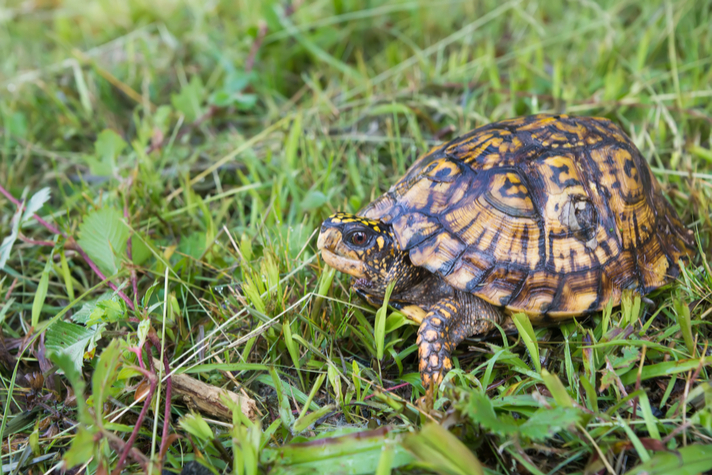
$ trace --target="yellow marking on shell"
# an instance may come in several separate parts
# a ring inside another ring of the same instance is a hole
[[[450,358],[443,358],[443,360],[442,365],[445,370],[450,370],[452,367],[452,363]]]
[[[435,325],[438,326],[442,323],[442,322],[443,321],[436,317],[432,317],[430,321]]]
[[[411,249],[410,254],[411,261],[415,266],[425,267],[433,272],[439,271],[443,265],[452,261],[464,251],[465,245],[457,239],[446,232],[442,232],[434,238],[424,242],[422,244]]]
[[[445,181],[450,180],[459,175],[460,171],[458,166],[451,160],[447,158],[443,158],[433,162],[427,167],[425,175],[437,181]]]
[[[410,241],[415,239],[419,241],[426,239],[438,231],[442,227],[437,219],[429,217],[423,214],[416,213],[402,215],[392,223],[393,228],[397,233],[396,237],[400,249],[408,249]]]
[[[536,213],[528,190],[521,180],[518,174],[509,172],[495,175],[491,181],[489,188],[485,195],[490,199],[488,201],[502,211],[508,214],[518,216],[524,215],[530,216]]]
[[[429,363],[431,367],[435,367],[438,366],[439,360],[438,355],[436,354],[432,354],[429,358]]]
[[[470,202],[463,206],[453,209],[440,218],[446,228],[457,235],[470,247],[465,255],[472,261],[473,268],[463,263],[464,268],[457,265],[453,268],[453,274],[459,274],[447,279],[451,284],[462,290],[471,279],[492,265],[492,261],[502,261],[534,268],[539,260],[539,242],[540,230],[535,219],[527,217],[512,216],[493,206],[485,196],[471,197]],[[498,243],[493,248],[489,247],[496,237]]]
[[[543,116],[538,118],[530,123],[529,124],[525,124],[519,127],[517,131],[530,131],[540,129],[557,121],[553,116]]]

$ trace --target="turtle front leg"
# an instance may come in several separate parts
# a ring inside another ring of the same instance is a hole
[[[470,294],[458,292],[455,296],[445,298],[433,305],[419,327],[417,343],[419,347],[419,369],[423,386],[426,390],[426,398],[431,406],[435,389],[445,375],[452,367],[451,353],[459,343],[469,336],[487,332],[495,328],[495,323],[501,325],[507,319],[502,310]]]

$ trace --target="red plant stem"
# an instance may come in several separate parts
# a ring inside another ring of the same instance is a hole
[[[106,278],[96,265],[80,246],[76,243],[73,247],[75,251],[79,253],[89,266],[94,272],[101,280],[106,280]],[[111,281],[107,280],[107,283],[112,290],[116,291],[119,296],[125,301],[127,305],[131,310],[136,310],[132,300],[122,291],[114,284]]]
[[[409,386],[411,383],[405,382],[407,383],[402,383],[398,385],[388,388],[384,388],[383,392],[389,392],[405,387]],[[364,400],[370,399],[370,398],[375,396],[377,394],[375,393],[364,397]]]
[[[166,379],[166,388],[164,417],[164,421],[162,435],[160,451],[159,453],[165,453],[166,446],[169,442],[168,438],[170,425],[171,399],[172,387],[172,379],[170,375]],[[164,368],[167,374],[170,373],[169,362],[166,354],[164,352],[163,359]]]
[[[101,280],[106,280],[106,278],[91,259],[78,244],[72,238],[71,248],[80,254],[81,256],[89,266]],[[123,292],[118,289],[111,281],[107,281],[107,283],[111,289],[117,292],[119,296],[123,299],[131,310],[135,312],[135,307],[132,300]],[[54,234],[60,235],[66,238],[68,236],[36,214],[34,214],[35,219],[47,229]],[[9,200],[17,206],[22,206],[22,203],[13,197],[5,188],[0,185],[0,192]]]
[[[150,386],[149,391],[146,397],[144,405],[138,417],[138,419],[132,432],[121,453],[116,466],[111,475],[119,475],[134,443],[138,435],[141,426],[148,410],[151,404],[152,398],[157,386],[157,383],[155,375],[145,369],[138,367],[132,367],[143,374],[149,381]]]
[[[61,235],[67,237],[60,230],[40,217],[38,214],[34,214],[35,219],[47,229],[54,234]],[[0,185],[0,192],[10,201],[17,206],[22,206],[21,202],[13,197],[5,188]]]
[[[166,444],[168,444],[168,439],[170,424],[171,397],[172,393],[172,379],[170,375],[170,367],[168,358],[164,348],[163,351],[163,356],[164,374],[168,375],[166,382],[165,408],[164,413],[164,421],[162,433],[161,444],[159,453],[165,453]],[[148,337],[154,347],[159,351],[161,351],[162,345],[155,333],[151,332]]]
[[[41,246],[54,247],[56,243],[51,241],[34,240],[27,237],[21,234],[18,234],[18,239],[28,244],[36,245]]]

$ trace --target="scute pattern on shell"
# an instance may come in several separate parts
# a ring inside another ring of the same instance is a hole
[[[621,129],[607,119],[544,115],[536,115],[489,124],[433,149],[418,159],[401,180],[358,214],[392,224],[400,250],[408,250],[412,263],[439,274],[454,287],[472,293],[493,304],[505,306],[512,311],[522,311],[532,316],[566,317],[601,310],[611,298],[618,305],[623,289],[634,289],[644,295],[678,274],[678,260],[687,260],[693,247],[692,233],[684,227],[664,196],[645,159]]]

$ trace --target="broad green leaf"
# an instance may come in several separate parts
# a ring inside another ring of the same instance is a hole
[[[16,111],[6,116],[5,128],[7,132],[11,137],[20,138],[25,138],[27,134],[27,121],[26,117],[24,113],[20,111]]]
[[[181,112],[185,117],[185,122],[193,122],[203,114],[202,105],[205,93],[205,89],[199,77],[196,75],[191,78],[189,83],[181,88],[180,93],[171,95],[171,102],[177,111]]]
[[[479,461],[475,456],[458,438],[436,423],[428,423],[423,428],[420,433],[410,434],[404,438],[402,443],[421,463],[437,473],[444,475],[483,475],[484,471]]]
[[[558,405],[564,407],[573,407],[573,402],[570,396],[567,392],[563,384],[557,376],[549,373],[545,368],[541,373],[542,378],[547,388]]]
[[[371,431],[357,432],[336,437],[321,436],[306,442],[289,444],[281,447],[264,449],[261,454],[260,461],[264,464],[274,464],[270,471],[270,475],[304,474],[347,475],[373,474],[377,469],[385,444],[394,444],[394,450],[391,467],[396,468],[415,461],[414,457],[397,443],[388,427]]]
[[[551,409],[547,409],[543,408],[538,410],[525,422],[519,428],[522,435],[533,440],[543,440],[558,433],[562,430],[574,425],[581,419],[581,413],[577,409],[559,406]]]
[[[87,347],[90,343],[99,339],[103,328],[95,329],[89,329],[83,326],[67,322],[59,321],[47,329],[45,345],[48,350],[67,355],[72,362],[75,371],[80,372],[82,367],[83,357]]]
[[[113,292],[106,292],[94,299],[86,301],[79,310],[76,311],[71,317],[71,318],[75,323],[84,324],[88,321],[95,309],[98,303],[107,300],[111,300],[113,297]]]
[[[95,143],[95,152],[94,156],[87,156],[85,159],[90,168],[92,174],[100,176],[113,176],[118,169],[117,158],[126,147],[127,145],[121,136],[111,129],[105,129],[99,134]]]
[[[88,429],[81,424],[76,434],[72,437],[70,449],[65,453],[63,459],[68,469],[88,462],[94,456],[94,434],[95,432]]]
[[[211,441],[215,436],[209,426],[199,413],[189,413],[178,421],[181,428],[203,442]]]
[[[112,383],[115,379],[114,376],[116,373],[121,352],[119,348],[120,340],[114,339],[102,352],[92,377],[92,393],[95,413],[98,419],[103,412],[103,406]]]
[[[626,473],[626,475],[667,475],[671,474],[680,475],[695,475],[706,473],[712,469],[712,445],[689,445],[679,449],[675,452],[659,452],[652,456],[650,460],[639,465]]]
[[[181,238],[178,248],[178,252],[185,254],[195,259],[201,258],[206,248],[206,237],[204,232],[193,232]]]
[[[88,328],[98,323],[113,323],[122,320],[126,315],[126,310],[124,301],[114,294],[111,299],[106,299],[98,302],[85,323]]]
[[[465,411],[472,421],[479,424],[486,430],[505,436],[511,435],[518,432],[518,426],[511,417],[507,417],[499,418],[495,412],[491,400],[484,394],[478,391],[472,391],[470,395]]]
[[[51,195],[50,188],[45,187],[37,192],[31,197],[26,206],[24,213],[22,217],[22,223],[26,222],[36,214],[49,199]]]
[[[120,257],[124,255],[128,238],[129,231],[124,223],[122,213],[115,209],[105,206],[99,210],[90,212],[85,218],[80,226],[80,237],[78,241],[80,245],[89,256],[108,277],[114,275],[119,271]]]

